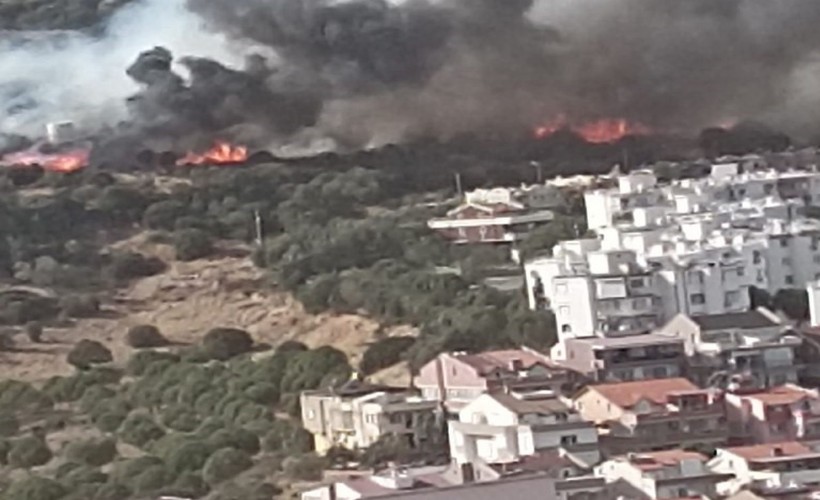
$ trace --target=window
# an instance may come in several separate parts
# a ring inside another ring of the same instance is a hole
[[[630,280],[630,286],[634,288],[640,288],[644,286],[644,279],[642,278],[634,278]]]
[[[679,422],[675,421],[672,421],[668,422],[668,429],[672,431],[678,431],[680,428]]]
[[[735,291],[730,291],[725,294],[725,306],[728,307],[732,306],[734,304],[739,301],[740,295],[739,297],[739,292]]]
[[[566,436],[561,436],[560,441],[561,445],[564,446],[577,444],[577,436],[575,435],[564,435]]]
[[[762,255],[760,251],[754,251],[753,254],[753,263],[756,264],[760,264],[762,261]]]
[[[788,239],[786,238],[782,238],[779,240],[781,248],[787,248],[788,246]]]
[[[691,271],[688,273],[688,277],[689,283],[696,284],[702,284],[704,281],[704,277],[702,272],[698,271]]]
[[[794,283],[794,277],[791,275],[786,275],[784,279],[785,284],[789,285],[793,285]]]
[[[568,324],[563,324],[561,327],[562,334],[563,333],[570,333],[571,331],[572,330],[570,325]]]
[[[654,378],[663,378],[667,377],[668,373],[668,371],[666,367],[660,366],[662,367],[657,367],[653,369],[653,373],[652,373]]]
[[[696,305],[701,305],[705,304],[705,295],[703,294],[693,294],[690,296],[690,300],[691,304]]]
[[[792,261],[791,257],[783,257],[782,260],[782,264],[785,266],[790,266],[792,265]]]
[[[813,262],[816,264],[820,264],[820,255],[817,255],[813,256]]]
[[[742,277],[745,276],[745,268],[741,267],[740,266],[737,270],[737,275],[738,277]]]

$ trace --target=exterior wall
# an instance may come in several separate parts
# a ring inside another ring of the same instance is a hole
[[[600,394],[593,390],[584,390],[582,394],[574,399],[573,405],[585,421],[592,422],[597,425],[610,421],[616,421],[621,419],[626,413],[623,409],[611,403]]]
[[[753,397],[733,394],[729,394],[726,398],[728,419],[730,431],[735,438],[751,444],[774,443],[820,437],[820,402],[820,398],[811,398],[787,405],[777,406],[764,406],[760,400]]]
[[[560,277],[553,280],[554,292],[553,309],[555,313],[559,339],[593,336],[595,331],[594,319],[596,316],[593,303],[593,293],[591,280],[587,277]]]
[[[423,398],[431,400],[435,399],[444,402],[468,402],[479,396],[486,391],[487,385],[486,380],[479,376],[474,369],[449,355],[444,353],[420,369],[419,375],[415,380],[416,387],[421,390]]]

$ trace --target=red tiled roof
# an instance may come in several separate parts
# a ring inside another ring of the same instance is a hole
[[[686,378],[667,378],[603,384],[589,386],[587,390],[595,390],[610,402],[622,408],[631,408],[643,399],[658,405],[666,404],[669,394],[685,392],[696,392],[701,390]]]
[[[629,457],[630,462],[641,470],[650,470],[674,466],[685,460],[698,460],[705,463],[707,459],[703,454],[679,449],[654,452],[640,453]]]
[[[816,398],[811,392],[800,387],[791,385],[786,385],[778,387],[772,388],[766,391],[745,395],[745,398],[761,401],[765,406],[788,405],[796,403],[807,398]]]
[[[512,362],[515,360],[519,360],[526,371],[536,365],[540,365],[546,367],[552,367],[550,360],[546,356],[525,350],[500,350],[486,352],[475,354],[453,354],[454,358],[472,367],[481,375],[485,375],[496,369],[509,370]]]
[[[814,453],[812,449],[800,442],[792,441],[790,442],[773,443],[726,448],[725,451],[739,456],[747,460],[752,460],[770,458],[777,456],[785,456],[783,457],[804,455]]]

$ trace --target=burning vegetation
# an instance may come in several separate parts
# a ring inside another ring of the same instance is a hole
[[[37,148],[27,150],[5,155],[0,158],[0,166],[5,166],[9,167],[16,166],[39,166],[48,171],[63,173],[71,173],[84,168],[89,165],[90,149],[84,148],[76,148],[57,151],[45,152]]]
[[[179,166],[214,165],[234,165],[243,163],[248,160],[248,147],[233,145],[227,142],[221,141],[217,141],[215,145],[210,149],[202,153],[189,152],[175,163]]]
[[[595,144],[614,143],[628,136],[649,135],[652,130],[641,124],[631,122],[625,119],[602,119],[577,125],[571,124],[565,115],[560,115],[558,118],[536,127],[534,133],[535,139],[544,139],[549,137],[561,130],[568,130],[576,134],[589,143]]]

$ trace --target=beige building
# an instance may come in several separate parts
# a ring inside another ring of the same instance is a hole
[[[734,380],[759,387],[771,387],[797,381],[799,367],[795,361],[795,352],[802,343],[798,336],[786,334],[786,327],[774,313],[762,308],[754,311],[689,317],[680,313],[661,328],[660,333],[677,337],[683,341],[689,358],[689,375],[702,386],[730,385]]]
[[[598,425],[601,431],[600,440],[602,451],[606,456],[620,455],[632,452],[654,451],[675,448],[697,448],[707,452],[726,441],[728,433],[722,396],[718,391],[701,389],[682,377],[662,379],[593,385],[584,388],[573,398],[574,406],[583,418]]]
[[[615,457],[596,467],[595,475],[604,478],[611,493],[626,498],[653,500],[688,498],[715,498],[718,483],[733,476],[715,473],[706,466],[708,459],[704,454],[676,449],[664,451],[645,453],[631,453],[627,455]]]
[[[354,450],[367,448],[384,435],[397,435],[406,437],[412,446],[417,446],[425,441],[436,437],[436,415],[439,404],[435,401],[424,400],[417,395],[406,390],[372,385],[352,380],[340,389],[302,392],[301,399],[302,421],[304,428],[313,434],[317,453],[323,453],[333,446],[339,446]]]

